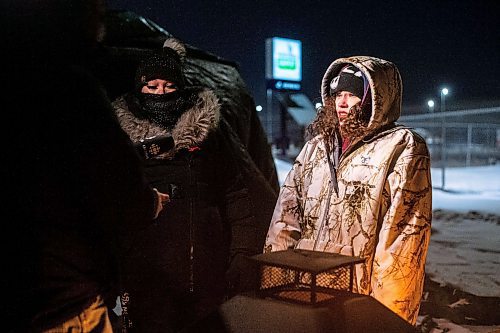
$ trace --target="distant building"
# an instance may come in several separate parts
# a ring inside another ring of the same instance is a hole
[[[315,107],[311,101],[305,94],[298,92],[274,92],[272,100],[265,111],[259,113],[260,120],[264,125],[268,137],[268,141],[272,143],[274,154],[279,156],[284,159],[292,160],[297,156],[305,142],[304,138],[306,127],[312,122],[316,115],[316,111]]]

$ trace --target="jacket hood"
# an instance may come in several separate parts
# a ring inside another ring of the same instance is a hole
[[[183,113],[172,130],[170,131],[149,120],[136,117],[131,111],[126,96],[119,97],[113,104],[118,119],[122,128],[129,136],[133,142],[138,142],[145,139],[158,136],[171,135],[175,142],[175,152],[184,149],[201,145],[205,140],[211,131],[218,127],[220,116],[220,105],[217,97],[211,90],[205,89],[192,90],[192,94],[197,94],[197,102],[189,109]],[[166,156],[160,155],[161,158]]]
[[[329,86],[332,79],[339,74],[340,70],[346,65],[351,64],[359,68],[366,77],[369,83],[371,91],[372,107],[372,113],[367,128],[367,133],[372,133],[385,125],[393,123],[399,118],[401,113],[402,93],[402,82],[400,74],[396,66],[391,62],[378,58],[366,56],[352,56],[354,57],[340,58],[334,61],[327,69],[323,77],[321,87],[321,93],[323,104],[328,102],[333,104],[333,97],[329,96]]]

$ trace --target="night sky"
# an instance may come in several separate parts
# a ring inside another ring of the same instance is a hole
[[[445,86],[451,90],[447,100],[463,101],[478,100],[500,100],[500,13],[500,1],[492,0],[451,1],[445,0],[419,1],[384,1],[292,0],[284,1],[272,0],[250,1],[164,0],[132,1],[108,0],[108,8],[131,10],[158,23],[174,36],[187,43],[238,63],[241,74],[258,104],[265,104],[265,38],[280,37],[302,40],[303,72],[302,90],[313,102],[319,99],[320,82],[324,72],[330,63],[337,58],[352,55],[370,55],[390,60],[398,66],[403,79],[403,105],[424,105],[429,98],[439,99],[439,90]]]

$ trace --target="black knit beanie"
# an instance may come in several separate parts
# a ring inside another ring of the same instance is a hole
[[[363,78],[363,74],[358,68],[353,65],[346,65],[340,72],[338,76],[334,77],[330,83],[330,94],[332,96],[338,92],[343,91],[347,91],[351,93],[361,99],[363,99],[365,92],[365,83]]]
[[[180,55],[174,50],[168,47],[164,47],[160,52],[156,53],[141,61],[136,71],[135,81],[135,85],[138,92],[148,83],[146,82],[156,79],[161,79],[173,82],[177,85],[177,89],[182,90],[185,86],[182,68],[182,63]]]

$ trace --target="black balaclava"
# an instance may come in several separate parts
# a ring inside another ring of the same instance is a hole
[[[194,105],[196,100],[196,92],[192,89],[185,89],[181,91],[177,91],[165,94],[148,94],[142,93],[137,95],[142,116],[169,130],[173,129],[182,114]]]

